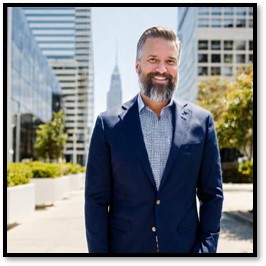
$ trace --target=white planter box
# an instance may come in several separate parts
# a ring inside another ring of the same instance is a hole
[[[75,174],[69,175],[70,179],[70,187],[71,191],[75,191],[79,190],[84,187],[84,173],[78,173],[80,174]]]
[[[58,184],[59,199],[61,199],[69,197],[71,189],[70,184],[70,176],[61,176],[63,177],[58,178],[62,180],[60,184],[59,186]]]
[[[19,185],[12,187],[8,187],[7,190],[7,225],[10,225],[19,222],[20,220],[28,215],[33,213],[35,209],[35,185],[31,183],[27,184],[21,185]]]
[[[70,177],[68,176],[62,176],[64,177],[52,178],[33,178],[32,177],[31,182],[35,184],[35,198],[36,206],[46,206],[54,204],[54,202],[60,199],[62,199],[68,196],[69,196],[70,190]]]

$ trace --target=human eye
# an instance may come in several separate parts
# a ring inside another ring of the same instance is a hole
[[[167,60],[167,63],[170,65],[175,65],[176,64],[176,60],[172,59],[168,59],[170,60]]]
[[[148,62],[152,63],[156,63],[157,61],[157,59],[153,57],[149,57],[151,58],[148,58]]]

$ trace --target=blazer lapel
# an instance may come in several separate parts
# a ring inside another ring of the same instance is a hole
[[[175,102],[174,101],[174,105],[173,128],[173,139],[169,155],[164,172],[160,184],[160,190],[163,185],[168,174],[171,169],[171,168],[176,161],[176,158],[181,146],[183,143],[186,137],[189,127],[192,112],[191,111],[187,106],[187,104],[181,106]]]
[[[156,189],[156,185],[152,172],[149,161],[148,156],[145,145],[141,128],[137,99],[137,97],[134,98],[134,99],[129,102],[128,102],[121,107],[125,110],[125,111],[120,114],[119,116],[122,121],[122,124],[125,131],[132,145],[132,149],[136,152],[138,158],[144,170],[155,189]]]

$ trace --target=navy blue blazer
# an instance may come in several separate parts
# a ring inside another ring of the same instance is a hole
[[[141,129],[137,101],[136,97],[113,112],[103,112],[97,119],[90,143],[85,186],[85,212],[86,234],[89,252],[94,253],[153,253],[158,252],[156,241],[157,235],[159,252],[166,253],[216,253],[219,234],[223,199],[221,169],[218,145],[212,117],[209,112],[191,103],[180,104],[174,101],[173,138],[169,156],[160,184],[159,191],[157,191],[149,161]],[[199,211],[197,211],[196,197],[200,200]]]

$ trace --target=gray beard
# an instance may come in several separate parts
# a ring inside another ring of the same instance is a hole
[[[140,89],[141,93],[147,97],[151,100],[155,102],[165,102],[171,100],[172,96],[173,96],[174,90],[171,90],[167,85],[167,88],[161,89],[163,88],[154,87],[148,88],[143,86],[143,83],[142,85],[140,81]]]
[[[138,79],[141,93],[147,97],[151,100],[155,102],[165,102],[171,100],[172,97],[175,90],[175,85],[170,83],[165,86],[164,85],[158,86],[151,86],[151,84],[146,84],[146,87],[144,84],[140,79],[140,75]]]

